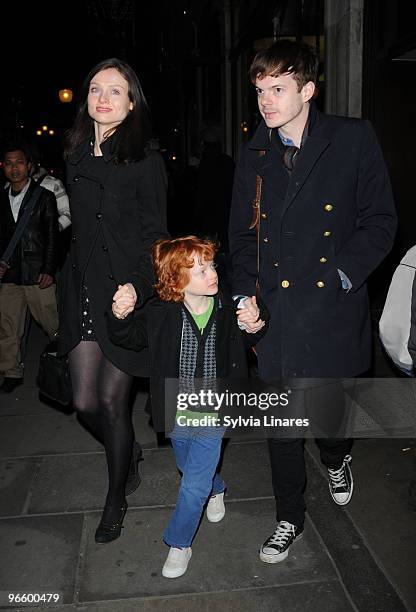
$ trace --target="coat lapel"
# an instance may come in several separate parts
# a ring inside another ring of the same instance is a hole
[[[251,164],[256,174],[262,178],[269,185],[271,192],[275,195],[282,193],[282,200],[285,192],[285,186],[288,180],[287,172],[282,163],[281,158],[271,140],[271,133],[263,121],[257,131],[250,145],[250,149],[254,151],[251,160]]]
[[[258,156],[254,160],[252,164],[256,174],[260,175],[263,179],[272,171],[273,163],[269,150],[266,150],[266,152],[263,156],[259,150]]]
[[[165,311],[165,317],[166,325],[160,322],[160,330],[169,335],[169,339],[166,338],[165,348],[167,352],[170,349],[171,353],[168,358],[169,368],[172,368],[169,373],[171,378],[177,378],[179,375],[179,363],[177,357],[180,353],[181,349],[182,333],[182,322],[181,305],[178,303],[173,303],[166,305],[168,306]],[[159,357],[162,363],[166,357],[166,353],[163,358]],[[160,339],[163,343],[165,339],[161,336]]]
[[[330,146],[330,140],[328,139],[310,136],[307,139],[298,158],[292,174],[290,185],[282,212],[282,216],[291,204],[301,189],[310,174],[319,160],[324,151]]]
[[[223,377],[225,372],[227,372],[228,352],[229,348],[226,343],[223,343],[222,338],[230,338],[230,325],[232,325],[233,318],[236,317],[235,307],[231,299],[229,299],[221,292],[218,296],[221,301],[221,307],[217,309],[216,328],[216,356],[217,362],[216,366],[217,374],[217,378]]]
[[[317,110],[314,103],[311,103],[310,112],[310,134],[307,139],[298,158],[294,168],[282,211],[282,216],[294,200],[323,153],[330,145],[331,140],[313,135],[318,131],[321,120],[321,115]],[[266,153],[262,156],[258,155],[252,160],[252,165],[257,174],[269,182],[273,193],[278,194],[282,192],[282,185],[286,184],[287,178],[287,172],[282,163],[278,154],[270,140],[270,131],[262,120],[250,144],[250,149],[259,151],[264,149]]]

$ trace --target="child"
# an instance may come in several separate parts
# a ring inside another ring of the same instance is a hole
[[[153,257],[157,279],[156,289],[159,299],[150,302],[144,310],[125,315],[127,305],[131,312],[134,306],[127,296],[112,303],[112,314],[108,312],[108,329],[112,341],[126,348],[139,350],[148,345],[150,357],[150,388],[153,424],[156,431],[171,431],[171,440],[178,468],[183,473],[175,510],[162,537],[170,550],[162,571],[163,576],[173,578],[185,574],[192,553],[191,546],[207,499],[207,517],[212,522],[219,522],[225,514],[223,498],[225,485],[217,471],[224,429],[197,425],[202,412],[186,412],[186,416],[193,416],[192,426],[179,426],[179,418],[175,425],[176,409],[174,402],[165,402],[165,379],[177,379],[181,390],[191,388],[196,379],[244,378],[248,376],[243,336],[251,340],[252,345],[263,333],[265,315],[260,313],[254,298],[248,304],[251,334],[241,331],[238,326],[235,306],[231,299],[218,291],[218,279],[214,262],[216,247],[213,242],[189,236],[170,240],[160,240],[154,244]]]

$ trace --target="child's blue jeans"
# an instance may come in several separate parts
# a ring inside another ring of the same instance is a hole
[[[225,429],[219,427],[216,431],[213,427],[187,427],[185,431],[177,433],[177,427],[171,435],[171,442],[174,450],[177,466],[182,473],[182,477],[175,509],[163,536],[165,543],[172,547],[183,548],[190,546],[198,527],[204,506],[209,496],[223,492],[226,487],[221,477],[216,470],[220,458],[222,437]]]

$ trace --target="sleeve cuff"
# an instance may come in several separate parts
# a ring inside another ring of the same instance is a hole
[[[352,283],[348,277],[342,270],[338,269],[338,273],[341,281],[342,287],[342,288],[348,292],[352,289]]]

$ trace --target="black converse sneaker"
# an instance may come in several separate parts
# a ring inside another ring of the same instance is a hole
[[[347,505],[351,498],[353,491],[353,478],[350,465],[352,458],[350,455],[345,455],[341,468],[335,469],[328,468],[329,484],[329,491],[335,503],[339,505]]]
[[[290,546],[296,541],[302,537],[303,533],[303,528],[298,528],[294,525],[286,521],[280,521],[277,525],[275,532],[265,541],[260,550],[260,558],[263,562],[270,563],[277,563],[282,561],[287,558]]]

